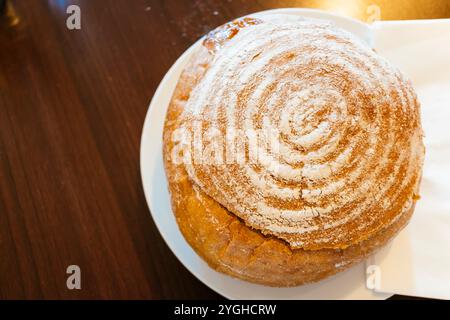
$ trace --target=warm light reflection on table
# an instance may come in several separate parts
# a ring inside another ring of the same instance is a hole
[[[431,1],[427,0],[300,0],[282,1],[272,0],[270,1],[258,1],[262,4],[267,4],[270,8],[289,7],[301,7],[321,9],[348,16],[361,20],[366,21],[372,17],[376,12],[378,7],[381,20],[425,19],[446,18],[450,18],[450,0],[435,0]]]

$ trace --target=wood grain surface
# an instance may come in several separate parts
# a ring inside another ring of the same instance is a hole
[[[280,7],[315,7],[350,15],[365,20],[369,18],[368,5],[379,5],[382,19],[450,18],[450,1],[292,1],[196,0],[192,1],[122,0],[11,0],[0,19],[0,298],[15,299],[102,299],[221,298],[202,284],[180,264],[165,244],[152,221],[144,198],[139,171],[139,150],[141,130],[150,100],[163,76],[179,55],[204,33],[233,18],[264,9]],[[68,290],[66,286],[66,267],[73,264],[80,265],[82,272],[82,290]],[[81,30],[68,30],[66,26],[66,7],[75,3],[81,7]]]

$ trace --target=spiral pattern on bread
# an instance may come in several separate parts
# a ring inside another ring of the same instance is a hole
[[[284,21],[263,21],[249,25],[227,41],[215,52],[210,65],[190,95],[182,115],[182,128],[188,132],[190,137],[199,137],[210,145],[199,145],[194,138],[188,142],[189,161],[184,164],[190,179],[204,192],[251,227],[284,240],[294,249],[345,248],[368,238],[395,221],[412,207],[417,192],[424,152],[418,102],[410,84],[398,70],[353,36],[325,22],[308,20]],[[244,150],[243,159],[233,158],[237,151],[210,147],[211,145],[242,146]],[[195,154],[200,154],[203,161],[197,161]],[[256,145],[246,140],[257,139]]]

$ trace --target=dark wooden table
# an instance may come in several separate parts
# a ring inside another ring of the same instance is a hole
[[[212,28],[238,16],[269,8],[300,6],[324,8],[366,20],[373,11],[367,10],[369,4],[377,4],[383,19],[441,18],[450,16],[450,1],[257,1],[225,0],[221,1],[85,0],[74,1],[12,0],[0,20],[0,298],[43,298],[48,299],[71,298],[143,298],[147,299],[170,298],[221,298],[201,283],[182,266],[164,243],[151,219],[142,191],[139,168],[139,150],[141,130],[150,100],[160,80],[178,56],[198,38]],[[75,264],[82,269],[82,290],[66,289],[66,267]],[[81,9],[81,30],[68,30],[66,26],[68,4],[78,4]]]

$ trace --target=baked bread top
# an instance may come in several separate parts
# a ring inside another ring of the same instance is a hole
[[[196,73],[195,85],[187,94],[186,103],[177,120],[177,132],[183,165],[194,185],[244,222],[247,226],[287,242],[292,249],[317,250],[327,248],[342,249],[367,239],[392,224],[411,208],[416,199],[424,153],[419,105],[411,85],[397,69],[352,35],[326,22],[282,15],[235,20],[206,36],[202,53],[197,55],[196,68],[203,69]]]

